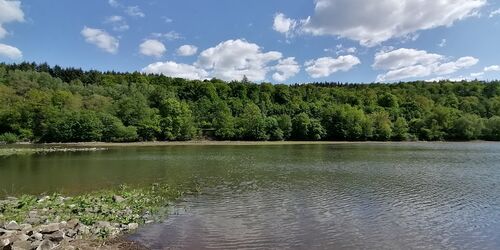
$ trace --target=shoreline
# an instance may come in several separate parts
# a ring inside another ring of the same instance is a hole
[[[2,146],[7,146],[11,145],[16,146],[28,145],[37,146],[55,146],[78,147],[142,147],[165,146],[249,146],[270,145],[268,146],[277,145],[343,145],[366,144],[380,145],[387,144],[415,144],[438,143],[438,144],[445,143],[500,143],[497,141],[473,140],[474,141],[222,141],[200,140],[192,140],[190,141],[158,141],[136,142],[79,142],[57,143],[27,143],[5,144]]]
[[[156,222],[168,215],[167,210],[179,199],[186,194],[194,194],[199,192],[196,188],[176,187],[157,183],[147,187],[139,188],[121,187],[86,193],[75,196],[63,196],[57,193],[42,196],[28,195],[23,195],[15,197],[0,198],[0,249],[76,249],[124,249],[145,249],[138,244],[127,240],[124,236],[135,231],[142,225]]]

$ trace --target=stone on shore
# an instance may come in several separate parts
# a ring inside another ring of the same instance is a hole
[[[132,231],[137,229],[139,225],[137,224],[139,223],[129,223],[128,226],[128,230]]]
[[[59,223],[52,223],[50,224],[41,226],[41,228],[40,232],[43,234],[50,234],[55,232],[61,229]]]
[[[42,241],[40,245],[35,249],[37,250],[50,250],[54,248],[55,246],[55,244],[49,240],[45,239],[47,240]]]
[[[114,202],[119,203],[123,202],[124,200],[125,202],[125,198],[122,198],[124,197],[118,195],[115,195],[112,197]]]
[[[8,230],[21,230],[21,228],[17,223],[16,221],[11,221],[5,225],[5,229]]]

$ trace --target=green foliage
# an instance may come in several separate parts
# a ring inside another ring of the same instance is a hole
[[[408,133],[409,131],[409,127],[407,121],[402,117],[398,117],[394,123],[393,122],[393,127],[392,132],[393,140],[400,141],[404,141],[408,139],[409,137]]]
[[[500,118],[499,116],[495,116],[490,118],[485,122],[485,128],[483,132],[485,138],[490,140],[499,141],[500,141]]]
[[[22,141],[63,142],[96,141],[119,142],[165,140],[189,140],[201,137],[222,140],[343,140],[355,141],[374,140],[472,140],[476,139],[499,140],[498,121],[500,114],[500,82],[447,82],[431,83],[419,82],[392,84],[367,84],[316,83],[300,85],[273,85],[268,83],[256,84],[247,80],[227,82],[216,79],[201,81],[193,81],[156,75],[146,75],[138,73],[125,73],[86,71],[72,68],[50,67],[46,64],[22,63],[13,65],[0,64],[0,134]]]
[[[194,187],[174,187],[163,184],[153,184],[151,187],[135,188],[123,186],[115,190],[105,190],[72,197],[63,197],[56,193],[39,199],[35,196],[31,195],[24,195],[16,199],[5,202],[0,202],[0,211],[2,218],[8,221],[12,220],[22,223],[29,218],[30,211],[36,211],[39,216],[47,217],[48,220],[54,220],[56,215],[60,221],[68,221],[71,219],[77,219],[82,223],[89,226],[94,224],[99,221],[106,221],[112,223],[119,223],[123,224],[134,223],[145,223],[144,214],[152,214],[164,208],[171,202],[179,198],[185,193],[193,193],[200,188]],[[106,238],[109,232],[105,231],[97,232],[101,237]],[[113,197],[119,196],[124,199],[120,202],[116,202]]]
[[[3,142],[3,143],[12,144],[17,142],[18,140],[18,138],[16,134],[10,133],[5,133],[0,135],[0,143]]]

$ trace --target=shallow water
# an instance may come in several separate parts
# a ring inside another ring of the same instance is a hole
[[[132,148],[117,148],[99,152],[57,153],[45,155],[20,156],[0,158],[1,188],[7,191],[37,193],[48,191],[75,193],[123,183],[141,185],[159,180],[174,184],[195,181],[203,187],[203,194],[196,197],[188,197],[165,222],[144,227],[129,238],[154,249],[162,249],[167,247],[193,249],[266,248],[332,249],[336,248],[359,249],[500,249],[500,144],[492,143],[388,143],[383,144],[299,145],[248,146],[175,146]]]

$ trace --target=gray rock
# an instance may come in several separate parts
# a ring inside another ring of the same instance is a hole
[[[121,196],[115,195],[113,197],[113,201],[119,203],[123,202],[123,201],[126,199]]]
[[[55,247],[55,244],[53,243],[49,240],[45,240],[40,243],[40,245],[35,249],[38,250],[50,250]]]
[[[136,230],[138,227],[139,226],[138,223],[129,223],[128,226],[128,230],[129,230],[133,231],[131,230]]]
[[[11,221],[5,225],[5,229],[8,230],[21,230],[21,228],[17,223],[16,221]]]
[[[30,217],[25,220],[25,221],[27,224],[36,225],[41,224],[43,220],[41,218],[37,217]]]
[[[31,211],[28,213],[28,217],[38,217],[39,216],[37,211]]]
[[[13,234],[15,233],[15,231],[11,231],[0,228],[0,236],[4,238],[9,237]]]
[[[72,219],[68,221],[66,225],[67,228],[71,229],[75,229],[79,224],[79,220],[77,219]]]
[[[90,228],[88,226],[84,225],[80,225],[78,228],[78,232],[81,234],[86,235],[90,234]]]
[[[52,223],[50,224],[41,226],[41,231],[39,231],[43,234],[50,234],[52,233],[60,230],[60,226],[59,223]]]
[[[28,235],[24,234],[20,234],[18,237],[18,241],[27,241],[30,237]]]
[[[2,248],[10,245],[11,243],[10,239],[4,239],[0,240],[0,247],[2,247]]]
[[[11,247],[12,250],[22,250],[31,249],[31,242],[25,241],[17,241],[13,243]]]
[[[69,238],[74,238],[72,237],[76,236],[77,232],[75,230],[71,229],[70,229],[66,232],[66,236],[71,237]]]
[[[23,223],[25,224],[20,224],[21,230],[24,231],[28,231],[32,229],[32,225],[27,223]]]
[[[41,240],[38,240],[31,242],[31,249],[36,249],[42,242]]]
[[[54,242],[59,242],[63,240],[64,238],[64,233],[61,231],[58,231],[54,232],[52,234],[48,234],[44,235],[44,238]]]
[[[43,234],[39,233],[35,233],[30,237],[38,241],[42,241],[43,239]]]
[[[45,196],[41,198],[36,202],[41,203],[51,198],[49,197],[51,196]]]

